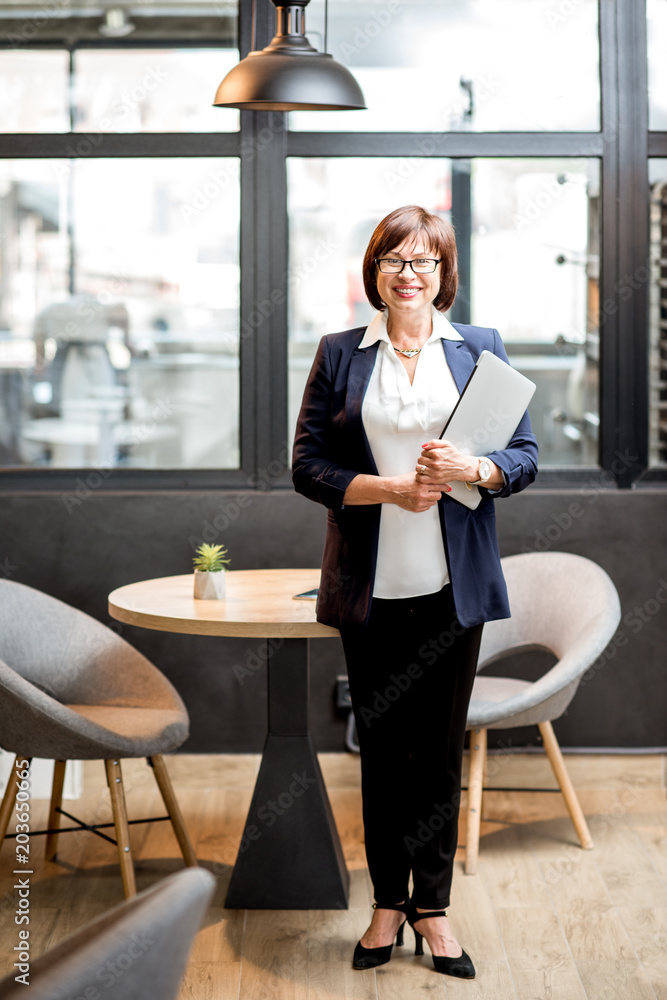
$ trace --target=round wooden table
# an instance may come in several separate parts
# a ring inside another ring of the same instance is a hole
[[[225,907],[279,909],[346,909],[350,882],[324,782],[311,739],[308,720],[310,639],[338,636],[338,630],[315,621],[315,600],[294,600],[293,595],[318,587],[321,571],[312,569],[226,571],[226,598],[222,600],[194,600],[192,574],[142,581],[122,587],[109,594],[109,614],[121,622],[154,630],[200,635],[261,638],[265,641],[268,691],[268,731],[261,763],[241,843],[225,902]]]

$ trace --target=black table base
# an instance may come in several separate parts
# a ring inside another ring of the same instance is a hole
[[[310,737],[308,722],[309,685],[309,639],[292,638],[271,649],[268,661],[268,687],[269,729],[262,760],[240,847],[225,903],[227,908],[268,909],[346,909],[348,904],[349,876],[319,764]]]

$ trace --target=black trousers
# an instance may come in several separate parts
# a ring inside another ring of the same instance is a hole
[[[373,598],[367,629],[341,629],[361,756],[363,812],[366,854],[377,903],[399,903],[409,896],[409,875],[413,875],[413,897],[416,905],[425,909],[449,906],[461,791],[461,766],[467,714],[475,673],[483,625],[465,629],[456,620],[450,584],[439,592],[419,597],[393,600]]]

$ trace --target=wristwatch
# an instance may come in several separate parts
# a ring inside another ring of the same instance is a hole
[[[492,472],[492,465],[490,460],[484,456],[477,459],[479,464],[478,467],[478,479],[471,483],[466,482],[466,486],[469,490],[475,485],[483,485],[491,478]]]

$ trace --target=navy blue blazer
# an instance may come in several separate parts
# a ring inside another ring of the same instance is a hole
[[[370,610],[376,566],[381,504],[343,505],[343,497],[350,482],[360,473],[379,475],[362,423],[362,404],[376,358],[379,341],[363,350],[359,349],[366,327],[324,336],[321,340],[305,388],[293,449],[293,481],[296,491],[328,508],[328,519],[316,613],[317,621],[337,628],[366,627]],[[526,411],[507,449],[487,454],[504,473],[505,486],[492,495],[482,488],[482,501],[474,511],[443,494],[438,503],[441,527],[456,613],[461,626],[468,627],[490,620],[511,617],[496,535],[494,500],[525,489],[537,474],[537,443]],[[461,393],[481,352],[487,349],[509,363],[497,330],[454,323],[463,341],[442,339],[445,356],[456,385]]]

